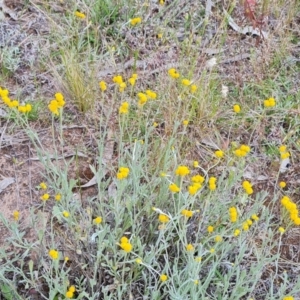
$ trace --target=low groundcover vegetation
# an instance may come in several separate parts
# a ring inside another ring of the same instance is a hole
[[[6,67],[1,70],[0,106],[4,113],[0,121],[11,134],[22,131],[28,140],[31,156],[25,162],[11,161],[14,166],[39,163],[39,168],[27,191],[7,215],[0,213],[0,220],[5,231],[0,250],[0,298],[7,299],[279,299],[283,300],[300,299],[299,250],[289,250],[299,234],[299,179],[294,168],[299,162],[299,59],[290,64],[286,57],[291,57],[292,45],[299,45],[300,36],[293,22],[299,23],[299,4],[295,1],[273,1],[244,1],[244,5],[195,1],[102,1],[62,1],[61,11],[42,1],[30,1],[22,8],[24,12],[31,6],[51,21],[47,39],[51,43],[50,62],[45,56],[39,64],[40,71],[48,66],[56,87],[38,98],[23,99],[9,79],[15,75]],[[247,60],[224,60],[221,55],[232,43],[237,47],[241,38],[249,40]],[[142,62],[143,49],[152,53],[160,51],[176,56],[176,62],[160,63]],[[69,130],[74,124],[79,128],[84,127],[91,138],[90,144],[69,136]],[[232,26],[232,18],[253,27],[253,34],[247,35]],[[270,17],[273,23],[269,27],[262,17]],[[85,176],[80,173],[83,158],[85,162]],[[258,62],[254,55],[260,51],[263,58]],[[128,57],[134,60],[131,66],[125,67]],[[32,201],[25,205],[26,194]],[[8,151],[15,146],[3,145]]]

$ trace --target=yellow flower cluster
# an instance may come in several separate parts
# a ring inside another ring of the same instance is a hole
[[[119,113],[122,114],[128,114],[129,110],[129,104],[128,102],[124,102],[120,105],[119,109]]]
[[[193,251],[194,251],[194,246],[191,244],[187,244],[186,246],[186,250],[190,252]]]
[[[214,177],[210,177],[208,182],[209,186],[209,189],[212,191],[216,190],[216,180],[218,180]]]
[[[189,218],[193,216],[193,211],[184,209],[184,210],[181,211],[181,213],[184,217]]]
[[[238,229],[237,228],[234,232],[234,236],[238,236],[240,234],[240,230]]]
[[[9,91],[6,89],[2,89],[0,86],[0,97],[5,104],[10,108],[17,108],[19,112],[24,113],[29,113],[32,109],[32,108],[31,104],[27,103],[28,104],[23,104],[19,105],[19,101],[15,100],[11,100],[9,97]]]
[[[13,210],[13,216],[14,220],[18,221],[19,219],[20,214],[19,211],[15,210],[14,212]]]
[[[239,113],[241,110],[241,109],[240,105],[237,104],[233,106],[233,109],[235,113]]]
[[[217,242],[221,242],[223,240],[221,236],[219,235],[218,234],[215,238],[216,243]]]
[[[78,11],[77,10],[74,14],[75,16],[81,19],[85,19],[86,17],[86,15],[85,14]]]
[[[164,223],[168,223],[170,219],[169,218],[167,215],[163,214],[159,214],[158,218],[159,222]]]
[[[46,190],[47,188],[47,186],[45,182],[41,182],[39,185],[41,189]]]
[[[51,258],[51,259],[55,260],[58,259],[59,255],[59,252],[58,251],[54,249],[50,249],[48,253]]]
[[[183,165],[179,166],[178,166],[175,172],[176,175],[183,177],[189,174],[190,172],[189,168],[187,166]]]
[[[137,18],[130,19],[130,23],[133,27],[134,26],[138,24],[141,23],[142,19],[139,17],[135,17]]]
[[[65,209],[62,213],[65,218],[68,218],[70,215],[71,214],[67,211]]]
[[[289,197],[285,196],[281,199],[281,203],[286,209],[290,214],[290,218],[294,223],[296,225],[300,225],[300,219],[299,214],[296,203],[293,202]]]
[[[230,221],[233,223],[237,221],[238,215],[238,213],[236,207],[230,207],[229,210]]]
[[[238,149],[234,150],[236,151],[234,152],[236,156],[241,157],[245,157],[250,151],[251,150],[249,146],[247,145],[241,145]]]
[[[287,147],[285,145],[281,145],[279,148],[280,153],[281,157],[281,159],[285,159],[289,157],[290,155],[291,154],[287,151]]]
[[[105,81],[100,81],[99,84],[100,89],[104,92],[105,91],[107,90],[107,85]]]
[[[120,240],[120,246],[124,251],[128,253],[129,252],[132,250],[132,245],[129,241],[127,237],[123,236]]]
[[[290,296],[287,296],[283,297],[283,300],[294,300],[294,297],[289,295]]]
[[[163,283],[164,282],[168,279],[168,276],[164,274],[160,275],[160,279]]]
[[[191,84],[190,80],[186,79],[182,79],[182,81],[181,81],[183,85],[188,86],[192,85]]]
[[[192,184],[188,186],[188,190],[190,195],[195,195],[200,188],[202,187],[202,183],[203,183],[205,179],[200,175],[196,175],[191,178],[192,182]]]
[[[215,156],[219,158],[222,158],[224,156],[224,152],[222,150],[219,150],[215,151]]]
[[[270,98],[266,100],[264,100],[264,106],[267,107],[273,107],[277,104],[276,103],[275,99],[271,97],[272,98]]]
[[[47,193],[46,193],[41,196],[41,200],[46,201],[49,199],[50,195]]]
[[[154,91],[150,90],[146,90],[145,93],[139,92],[137,95],[139,99],[138,104],[139,106],[143,106],[148,100],[148,98],[152,99],[156,99],[157,98],[157,94]]]
[[[251,184],[250,182],[246,180],[247,181],[243,181],[242,185],[245,191],[248,195],[251,195],[253,193],[253,189]]]
[[[169,69],[168,73],[170,77],[174,78],[175,79],[179,78],[180,76],[180,75],[175,68],[170,68],[172,69]]]
[[[174,183],[173,183],[169,185],[169,188],[171,192],[176,193],[180,191],[180,188]]]
[[[73,285],[69,287],[68,290],[65,295],[67,299],[68,298],[70,299],[74,297],[74,292],[75,294],[76,289],[74,285]]]
[[[244,231],[248,231],[250,226],[251,226],[253,222],[249,219],[247,220],[244,222],[243,221],[242,227]]]
[[[97,216],[97,217],[93,219],[93,223],[97,225],[102,223],[102,218],[99,216]]]
[[[125,82],[124,83],[123,79],[121,75],[117,75],[113,77],[113,82],[117,84],[119,87],[119,91],[122,92],[124,91],[127,86]]]
[[[127,178],[129,174],[130,171],[129,168],[125,167],[121,167],[120,166],[119,171],[117,174],[117,178],[121,180]]]
[[[258,221],[259,219],[259,217],[255,214],[254,213],[251,217],[253,221]]]
[[[279,187],[283,189],[284,188],[286,187],[286,182],[282,181],[280,182],[279,183]]]
[[[207,227],[207,229],[208,233],[212,233],[214,231],[214,227],[210,225],[210,226]]]
[[[135,74],[131,74],[133,75],[128,79],[128,81],[133,87],[135,85],[137,77],[138,77],[138,75],[134,73]]]
[[[147,91],[146,89],[146,95],[151,99],[156,99],[157,97],[157,96],[156,92],[153,91],[148,89]]]
[[[53,114],[58,115],[59,115],[59,109],[63,108],[63,107],[65,104],[64,98],[62,94],[60,93],[56,93],[55,95],[55,99],[51,100],[50,104],[48,106],[49,109]]]

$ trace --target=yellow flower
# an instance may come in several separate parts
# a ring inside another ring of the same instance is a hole
[[[198,161],[194,161],[193,164],[194,169],[195,168],[199,167],[199,162]]]
[[[210,226],[207,227],[207,229],[208,233],[212,233],[214,231],[214,227],[210,225]]]
[[[169,188],[171,192],[176,193],[180,191],[180,188],[174,183],[173,183],[169,185]]]
[[[120,246],[124,251],[128,253],[131,252],[132,248],[132,245],[126,237],[122,237],[120,241]]]
[[[160,177],[166,177],[168,175],[164,172],[161,172],[160,175]]]
[[[202,186],[200,183],[193,183],[192,185],[188,186],[188,190],[190,195],[195,195],[197,192]]]
[[[73,292],[69,290],[68,290],[65,295],[65,297],[69,299],[72,298],[73,298],[74,294],[74,292]]]
[[[143,93],[139,92],[141,93],[138,93],[137,95],[139,99],[138,103],[141,107],[143,105],[147,102],[148,98],[147,100],[147,95]]]
[[[286,230],[282,227],[279,227],[278,230],[282,235],[285,231]]]
[[[197,183],[198,183],[202,184],[205,180],[206,179],[202,176],[200,175],[196,175],[191,178],[192,182]]]
[[[58,115],[59,115],[59,110],[58,112],[59,105],[57,101],[58,100],[52,100],[48,106],[49,109],[53,114]]]
[[[156,99],[157,98],[157,94],[154,92],[150,90],[146,90],[145,92],[148,97],[152,99]]]
[[[134,26],[138,24],[141,23],[142,19],[139,17],[135,17],[137,18],[130,19],[130,23],[133,27]]]
[[[117,75],[113,77],[113,82],[119,85],[122,83],[123,83],[123,79],[121,75]]]
[[[105,81],[100,81],[99,84],[99,86],[102,91],[106,91],[107,90],[107,86]]]
[[[196,262],[201,262],[202,261],[202,257],[201,256],[197,256],[195,259]]]
[[[239,113],[241,110],[240,105],[237,104],[233,106],[233,109],[235,113]]]
[[[270,98],[264,101],[264,106],[267,107],[274,107],[276,104],[276,102],[274,98]]]
[[[230,207],[229,209],[230,221],[234,223],[235,222],[237,221],[238,213],[237,214],[237,209],[234,207]]]
[[[281,188],[285,188],[286,186],[286,182],[283,181],[279,182],[280,189]]]
[[[158,123],[157,122],[153,122],[153,127],[157,127],[158,125]]]
[[[181,214],[187,218],[189,218],[193,216],[193,211],[187,210],[185,209],[181,211]]]
[[[134,86],[136,81],[136,79],[132,77],[128,79],[128,81],[130,84],[130,85]]]
[[[62,200],[61,199],[61,194],[56,194],[55,196],[55,200],[58,201]]]
[[[188,175],[190,172],[189,168],[187,166],[183,165],[179,166],[178,166],[175,172],[176,175],[184,177],[182,176],[184,176]]]
[[[183,85],[187,86],[191,85],[191,84],[190,80],[186,79],[182,79],[182,81],[181,81]]]
[[[290,156],[289,152],[284,152],[286,153],[281,153],[281,159],[285,159],[289,157],[290,157]]]
[[[175,68],[171,68],[171,70],[170,68],[168,72],[170,76],[171,77],[175,79],[179,78],[180,74],[177,72]]]
[[[58,259],[59,255],[59,252],[57,250],[51,249],[48,253],[50,257],[54,260]]]
[[[170,220],[168,216],[164,214],[159,214],[158,220],[162,223],[166,223],[170,221],[168,220]]]
[[[41,197],[41,200],[45,201],[48,200],[50,196],[48,195],[50,194],[45,193],[47,194],[43,194]]]
[[[238,229],[237,228],[234,232],[234,236],[238,236],[240,234],[240,230]]]
[[[216,243],[217,242],[221,242],[222,241],[222,237],[219,235],[218,234],[215,238]]]
[[[42,182],[41,181],[40,185],[39,185],[41,189],[46,190],[47,188],[47,187],[46,183]]]
[[[195,85],[191,85],[190,87],[190,91],[193,93],[197,91],[198,87]]]
[[[235,151],[235,155],[239,157],[243,157],[247,155],[250,151],[251,150],[249,146],[247,145],[242,145],[237,149]]]
[[[184,126],[187,126],[189,123],[189,121],[187,120],[185,120],[182,122]]]
[[[217,150],[216,152],[215,150],[215,154],[218,158],[222,158],[224,156],[224,152],[221,150]]]
[[[289,295],[284,297],[283,296],[283,300],[294,300],[294,297]]]
[[[85,14],[78,11],[77,11],[74,13],[76,17],[83,19],[87,17],[86,16]]]
[[[255,214],[254,213],[251,217],[254,221],[258,221],[259,219],[259,217]]]
[[[76,289],[74,285],[72,285],[67,289],[70,291],[74,293],[75,293]]]
[[[248,222],[243,222],[242,227],[244,231],[245,231],[249,230],[249,226]]]
[[[283,145],[282,144],[279,148],[279,150],[281,153],[286,152],[287,146]]]
[[[242,185],[246,193],[249,195],[253,193],[253,191],[251,183],[248,181],[243,181]]]
[[[166,4],[165,3],[165,0],[159,0],[159,4],[162,5]]]
[[[19,219],[19,215],[20,215],[19,211],[15,210],[14,212],[13,210],[13,216],[14,220],[18,221]]]
[[[189,251],[194,251],[194,246],[192,244],[188,244],[187,246],[186,244],[186,250]]]
[[[100,216],[96,216],[98,217],[94,218],[93,222],[95,223],[93,224],[98,224],[102,223],[102,218]]]
[[[209,180],[208,184],[209,182],[209,189],[212,191],[216,190],[216,178],[214,177],[210,177]]]
[[[65,262],[68,262],[69,261],[69,257],[67,256],[65,256],[64,259]]]
[[[129,174],[130,170],[129,172],[129,168],[125,167],[121,167],[120,166],[119,171],[117,174],[117,178],[121,180],[127,178]]]
[[[138,74],[134,73],[133,73],[131,77],[132,78],[137,79],[138,78]]]
[[[160,39],[164,36],[163,35],[162,33],[158,33],[157,36],[158,39]]]
[[[129,110],[129,104],[128,102],[124,102],[120,105],[119,109],[119,113],[122,114],[128,114]]]
[[[119,84],[119,92],[123,92],[127,86],[126,83],[123,82]]]
[[[70,215],[68,211],[63,211],[63,213],[62,213],[65,218],[68,218]]]
[[[216,251],[214,250],[216,249],[212,248],[208,251],[212,254]]]
[[[138,258],[134,261],[137,262],[135,263],[142,264],[142,262],[143,262],[141,258]]]
[[[160,279],[163,283],[164,282],[168,279],[168,276],[164,274],[160,275]]]

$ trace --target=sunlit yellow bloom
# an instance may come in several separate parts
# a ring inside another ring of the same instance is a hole
[[[77,11],[74,13],[76,17],[83,19],[87,17],[86,16],[85,14],[78,11]]]
[[[43,194],[41,197],[42,200],[44,201],[48,200],[50,196],[48,195],[50,194],[45,193],[47,194]]]
[[[274,98],[270,98],[264,101],[264,106],[267,107],[274,107],[276,104],[276,102]]]
[[[117,178],[121,180],[122,179],[124,179],[128,177],[130,171],[129,168],[125,167],[121,167],[120,166],[119,171],[117,174]]]
[[[212,233],[214,231],[214,227],[210,225],[210,226],[207,227],[207,231],[210,233]]]
[[[148,99],[146,94],[140,92],[140,93],[137,94],[137,95],[139,99],[138,103],[140,106],[144,105],[147,101]]]
[[[180,74],[177,72],[175,68],[170,68],[168,72],[171,77],[175,79],[179,78]]]
[[[233,109],[235,113],[239,113],[241,110],[240,105],[237,104],[233,106]]]
[[[240,230],[238,229],[237,228],[234,232],[234,236],[238,236],[240,234]]]
[[[170,220],[168,216],[164,214],[159,214],[158,219],[161,223],[166,223],[170,221],[168,220]]]
[[[57,101],[58,100],[52,100],[48,106],[49,109],[53,114],[58,115],[59,115],[59,110],[58,112],[59,105]]]
[[[280,227],[278,228],[279,232],[283,234],[285,231],[286,230],[282,227]]]
[[[57,250],[51,249],[48,253],[50,257],[54,260],[58,259],[59,255],[59,252]]]
[[[160,279],[163,283],[164,282],[168,279],[168,276],[164,274],[160,275]]]
[[[141,23],[142,19],[139,17],[135,17],[137,18],[130,19],[130,23],[133,27],[134,26],[138,24]]]
[[[123,92],[127,86],[125,82],[123,82],[119,84],[119,92]]]
[[[142,262],[143,262],[141,258],[138,258],[134,261],[137,262],[135,263],[142,264]]]
[[[120,105],[119,109],[119,113],[122,114],[128,114],[129,110],[129,104],[128,102],[124,102]]]
[[[193,85],[190,86],[190,91],[193,93],[197,91],[198,87],[197,86],[193,84]]]
[[[189,251],[194,251],[194,246],[192,244],[188,244],[187,246],[186,244],[186,250]]]
[[[182,122],[184,126],[187,126],[189,123],[189,121],[187,120],[185,120]]]
[[[197,161],[193,161],[193,167],[197,168],[198,166],[199,168],[199,162]]]
[[[191,84],[190,80],[186,79],[182,79],[182,81],[181,81],[183,85],[187,86],[191,85]]]
[[[130,84],[130,85],[134,86],[135,85],[136,79],[131,77],[131,78],[128,79],[128,81]]]
[[[175,172],[176,175],[184,177],[182,176],[184,176],[188,175],[190,172],[189,168],[187,166],[181,165],[182,166],[178,166]]]
[[[169,187],[170,191],[174,193],[176,193],[180,191],[180,188],[174,183],[172,184],[170,184]]]
[[[187,218],[189,218],[193,216],[193,211],[184,209],[184,210],[181,211],[181,214]]]
[[[286,186],[286,182],[283,181],[279,182],[280,189],[281,188],[285,188]]]
[[[70,215],[68,211],[63,211],[63,213],[62,213],[65,218],[68,218]]]
[[[19,215],[20,215],[19,211],[15,210],[14,212],[13,210],[13,216],[14,220],[18,221],[19,219]]]
[[[128,253],[129,252],[132,250],[132,245],[126,237],[125,236],[121,238],[120,241],[120,246],[124,251]]]
[[[192,182],[197,183],[198,183],[202,184],[205,180],[206,179],[202,176],[200,175],[196,175],[191,178]]]
[[[254,221],[258,221],[259,219],[259,217],[255,214],[254,213],[251,217]]]
[[[97,225],[102,223],[102,218],[100,216],[96,216],[98,217],[94,218],[93,222],[95,223],[93,224],[97,224]]]
[[[73,298],[74,294],[75,293],[71,291],[69,290],[68,290],[65,295],[65,297],[69,299]]]
[[[113,77],[113,82],[119,85],[122,83],[123,83],[123,79],[121,75],[117,75]]]
[[[146,90],[145,92],[148,97],[152,99],[156,99],[157,98],[157,94],[154,92],[150,90]]]
[[[221,242],[222,241],[222,237],[219,235],[218,234],[215,238],[216,243],[217,242]]]
[[[208,251],[212,254],[216,251],[214,250],[216,249],[212,248]]]
[[[58,201],[62,200],[61,199],[61,194],[56,194],[55,196],[55,200]]]
[[[217,150],[216,152],[215,150],[215,154],[218,158],[222,158],[224,156],[224,152],[221,150]]]
[[[39,186],[40,186],[40,188],[44,190],[47,189],[47,186],[45,182],[41,182]]]
[[[99,84],[99,86],[102,91],[106,91],[107,90],[107,86],[105,81],[100,81]]]

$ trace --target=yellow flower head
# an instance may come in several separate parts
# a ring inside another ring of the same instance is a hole
[[[75,14],[75,16],[81,19],[85,19],[86,17],[86,15],[85,14],[78,11],[77,11],[73,14]]]
[[[237,214],[237,209],[234,207],[230,207],[229,209],[230,221],[234,223],[235,222],[237,221],[238,213]]]
[[[59,255],[59,252],[58,251],[54,249],[50,249],[48,253],[50,257],[54,260],[58,259]]]
[[[186,126],[190,123],[189,122],[188,120],[183,120],[183,122],[182,122],[184,126]]]
[[[43,194],[41,197],[41,200],[45,201],[48,200],[50,196],[48,195],[50,194],[45,193],[47,194]]]
[[[186,250],[189,251],[194,251],[194,246],[191,244],[187,244],[186,246]]]
[[[206,179],[202,176],[200,175],[196,175],[191,178],[192,182],[197,183],[198,183],[202,184],[205,180]]]
[[[14,220],[18,221],[19,219],[19,215],[20,215],[19,211],[15,210],[14,212],[13,210],[13,216]]]
[[[76,289],[74,285],[71,285],[68,289],[68,291],[72,291],[71,292],[75,293]]]
[[[164,274],[160,275],[160,279],[163,283],[164,282],[168,279],[168,276]]]
[[[139,17],[135,17],[137,18],[130,19],[130,23],[133,27],[134,26],[138,24],[141,23],[142,19]]]
[[[48,106],[49,109],[53,114],[58,115],[59,115],[59,110],[58,112],[59,106],[59,105],[57,101],[58,100],[52,100]]]
[[[123,236],[120,241],[120,246],[124,251],[128,253],[131,252],[132,248],[133,248],[132,245],[129,241],[125,236]]]
[[[73,298],[74,294],[74,292],[73,292],[69,290],[68,290],[65,295],[66,298],[69,299]]]
[[[102,219],[99,215],[98,217],[94,218],[93,222],[95,223],[93,224],[97,224],[97,225],[102,223]]]
[[[286,230],[282,227],[279,227],[278,230],[282,235],[285,231]]]
[[[65,218],[68,218],[70,215],[68,211],[63,211],[63,213],[62,213]]]
[[[234,232],[234,236],[238,236],[240,234],[240,230],[238,229],[237,228]]]
[[[193,84],[193,85],[190,86],[190,90],[193,94],[194,93],[197,91],[198,87],[197,86]]]
[[[107,85],[105,81],[100,81],[99,84],[99,86],[102,91],[106,91],[107,89]]]
[[[117,75],[113,77],[113,82],[119,85],[122,83],[123,83],[123,79],[121,75]]]
[[[235,113],[239,113],[241,110],[240,105],[237,104],[233,106],[233,109]]]
[[[119,109],[119,113],[122,114],[128,114],[129,110],[129,104],[128,102],[124,102],[120,105]]]
[[[117,178],[121,180],[122,179],[124,179],[128,177],[130,171],[129,168],[125,167],[121,167],[120,166],[119,171],[117,174]]]
[[[182,176],[184,176],[188,175],[190,172],[189,168],[187,166],[183,165],[179,166],[178,166],[175,172],[176,175],[184,177]]]
[[[170,221],[168,220],[170,220],[168,216],[164,214],[159,214],[158,219],[161,223],[166,223]]]
[[[215,150],[215,154],[218,158],[222,158],[224,156],[224,152],[221,150],[217,150],[216,152]]]
[[[148,99],[146,94],[140,92],[140,93],[137,94],[137,95],[139,99],[138,103],[140,106],[144,105],[147,101]]]
[[[264,106],[267,107],[274,107],[276,104],[276,102],[274,98],[270,98],[264,101]]]
[[[179,78],[180,74],[177,72],[175,68],[171,68],[171,70],[170,68],[168,72],[170,76],[171,77],[175,79]]]
[[[215,238],[216,243],[217,242],[221,242],[222,241],[222,237],[219,235],[218,234]]]
[[[156,99],[157,98],[157,94],[154,92],[150,90],[146,90],[146,92],[145,92],[148,97],[152,99]]]
[[[184,210],[181,211],[181,213],[184,217],[189,218],[193,216],[193,211],[184,209]]]
[[[207,227],[207,229],[208,233],[212,233],[214,231],[214,227],[210,225],[210,226]]]
[[[190,80],[186,79],[182,79],[182,81],[181,81],[183,85],[187,86],[191,85],[191,84]]]
[[[174,183],[173,183],[169,185],[169,188],[171,192],[176,193],[180,191],[180,188]]]
[[[55,200],[58,201],[62,200],[61,199],[61,194],[56,194],[55,196]]]
[[[47,186],[45,182],[41,182],[40,185],[39,185],[41,189],[46,190],[47,188]]]
[[[280,182],[279,183],[279,187],[281,188],[285,188],[286,186],[286,182],[282,181]]]

